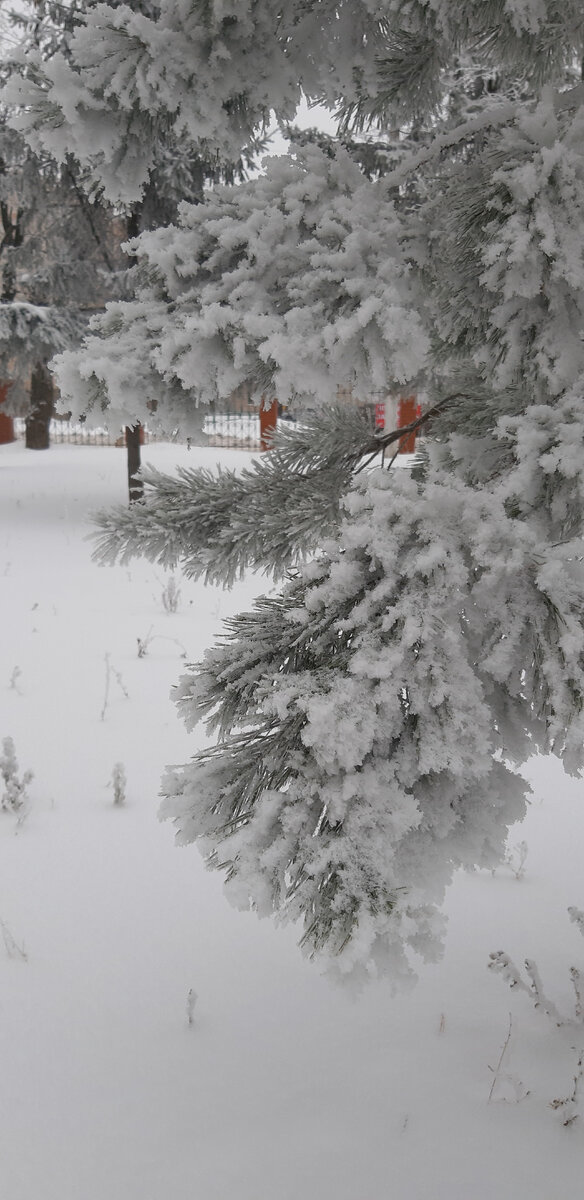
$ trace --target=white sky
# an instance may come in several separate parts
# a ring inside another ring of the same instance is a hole
[[[304,129],[305,128],[315,127],[327,133],[334,134],[336,130],[336,123],[330,112],[321,105],[310,106],[304,98],[298,109],[293,123]],[[276,123],[274,123],[274,128],[273,138],[269,153],[273,155],[286,153],[287,143],[278,131]]]

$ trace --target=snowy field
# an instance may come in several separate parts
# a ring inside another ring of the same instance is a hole
[[[90,510],[125,498],[125,457],[122,449],[61,446],[39,454],[16,445],[0,447],[0,738],[13,737],[21,769],[35,771],[26,818],[0,812],[0,1199],[5,1200],[543,1200],[583,1195],[584,1116],[566,1128],[549,1103],[572,1092],[575,1060],[571,1039],[486,968],[489,952],[504,948],[519,962],[531,955],[559,1008],[574,1008],[568,967],[584,962],[584,942],[565,912],[569,904],[584,907],[584,789],[547,760],[532,764],[533,800],[526,823],[511,832],[510,847],[528,843],[522,880],[509,868],[457,878],[448,898],[449,929],[443,962],[420,968],[420,982],[411,994],[394,997],[384,982],[355,999],[335,989],[296,949],[297,933],[229,909],[218,876],[206,873],[195,848],[176,849],[171,826],[157,821],[159,779],[166,763],[185,761],[197,743],[180,725],[168,694],[187,657],[196,661],[227,615],[246,606],[263,581],[250,581],[230,594],[182,581],[178,612],[166,613],[162,597],[169,576],[145,562],[110,570],[92,565],[87,537]],[[248,461],[244,453],[153,445],[143,457],[158,467]],[[121,761],[127,775],[126,804],[113,806],[112,768]],[[187,1017],[189,989],[199,995],[191,1024]],[[106,699],[106,654],[110,665],[110,689]],[[149,644],[139,658],[137,638]]]

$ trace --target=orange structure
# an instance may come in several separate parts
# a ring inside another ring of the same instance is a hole
[[[273,437],[276,431],[278,410],[278,401],[274,399],[268,407],[264,407],[264,400],[262,396],[259,413],[260,425],[260,447],[262,451],[270,450]]]
[[[398,404],[397,425],[398,429],[409,425],[415,421],[420,414],[420,406],[415,395],[404,397],[400,397]],[[413,431],[403,437],[399,442],[399,448],[398,452],[401,454],[410,454],[415,453],[416,431]]]

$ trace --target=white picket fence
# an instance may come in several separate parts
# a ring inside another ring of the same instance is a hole
[[[256,413],[222,412],[208,414],[205,419],[203,431],[205,445],[251,450],[260,450],[260,428],[259,417]],[[67,444],[97,446],[123,446],[125,442],[124,429],[111,429],[105,426],[90,428],[86,424],[57,418],[50,421],[50,443],[55,444]],[[152,431],[144,425],[144,444],[159,441],[172,441],[188,444],[190,439],[177,430],[164,434]],[[25,439],[25,420],[17,417],[14,422],[14,431],[17,439]]]

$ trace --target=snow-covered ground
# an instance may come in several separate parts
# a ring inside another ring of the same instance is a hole
[[[227,615],[248,605],[262,581],[252,580],[230,594],[182,581],[179,610],[168,614],[161,598],[169,576],[145,562],[108,570],[93,565],[86,537],[90,510],[125,498],[125,453],[119,449],[63,446],[35,454],[17,445],[0,447],[0,738],[13,737],[21,768],[35,771],[26,820],[0,813],[0,1200],[540,1200],[580,1196],[584,1177],[584,1116],[566,1129],[549,1102],[572,1091],[575,1057],[567,1040],[516,991],[486,969],[489,952],[505,948],[517,961],[532,956],[559,1007],[573,1008],[569,965],[584,962],[584,942],[565,912],[570,903],[584,908],[584,789],[548,760],[532,764],[533,802],[524,827],[512,831],[511,844],[528,843],[524,878],[518,881],[510,868],[457,878],[448,898],[449,932],[443,962],[422,969],[414,992],[393,998],[387,983],[373,986],[356,1000],[335,989],[296,949],[296,933],[229,909],[218,876],[206,873],[195,848],[175,849],[172,828],[157,821],[159,778],[166,763],[185,761],[196,743],[181,727],[168,694],[186,654],[196,661]],[[153,445],[144,456],[158,467],[248,461],[243,453]],[[115,808],[110,782],[117,761],[126,767],[127,802]],[[198,995],[191,1025],[187,1016],[189,989]],[[137,639],[149,640],[147,655],[137,655]],[[110,664],[110,689],[106,704],[106,654]]]

